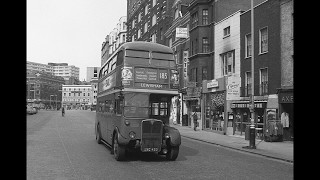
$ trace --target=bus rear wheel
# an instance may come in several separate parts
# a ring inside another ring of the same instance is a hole
[[[173,146],[169,148],[167,153],[166,155],[166,159],[172,161],[176,160],[177,157],[179,153],[179,146]]]
[[[125,148],[121,145],[118,143],[118,137],[117,139],[118,135],[116,133],[114,137],[113,150],[114,157],[117,161],[121,161],[124,160],[125,154]]]
[[[99,123],[97,126],[96,135],[96,140],[98,144],[101,144],[102,143],[101,138],[100,127]]]

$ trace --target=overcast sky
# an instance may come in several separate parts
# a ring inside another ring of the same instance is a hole
[[[63,62],[80,68],[80,80],[86,79],[86,68],[91,67],[100,66],[101,60],[101,48],[106,36],[115,28],[119,20],[122,16],[126,16],[127,0],[27,0],[27,61],[46,64],[50,62],[59,63]]]

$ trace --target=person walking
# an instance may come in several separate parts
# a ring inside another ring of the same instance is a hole
[[[65,114],[65,109],[66,108],[62,107],[62,116],[66,115]]]
[[[197,114],[195,111],[193,114],[194,130],[195,132],[196,130],[197,124],[198,116],[197,118]]]

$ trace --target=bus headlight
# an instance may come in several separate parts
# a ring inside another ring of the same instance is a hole
[[[126,120],[125,121],[125,125],[129,126],[130,125],[130,121]]]
[[[135,132],[131,131],[129,134],[129,137],[132,139],[134,139],[136,136]]]
[[[165,137],[166,139],[170,138],[169,134],[167,133],[165,133]]]

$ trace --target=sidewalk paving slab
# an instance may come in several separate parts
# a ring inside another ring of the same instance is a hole
[[[242,137],[229,135],[224,135],[217,133],[204,130],[200,130],[194,131],[192,127],[171,124],[171,126],[179,130],[181,136],[201,141],[221,146],[228,148],[234,149],[259,155],[292,163],[294,162],[293,153],[293,141],[273,142],[265,142],[267,141],[257,139],[255,143],[256,149],[247,149],[242,147],[249,146],[249,141]]]

